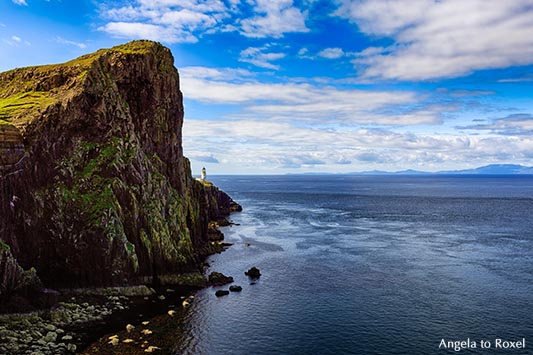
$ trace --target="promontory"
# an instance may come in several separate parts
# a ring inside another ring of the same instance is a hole
[[[0,73],[0,302],[14,295],[32,300],[38,298],[41,290],[82,287],[99,287],[150,284],[172,276],[199,270],[201,258],[209,252],[208,224],[239,208],[228,195],[211,185],[193,179],[188,159],[183,156],[182,141],[183,106],[178,74],[171,51],[158,43],[148,41],[136,41],[89,54],[63,64],[22,68]]]

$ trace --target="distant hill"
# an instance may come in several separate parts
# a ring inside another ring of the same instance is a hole
[[[492,164],[472,169],[458,170],[448,171],[444,171],[438,172],[441,174],[476,174],[499,175],[514,175],[533,174],[533,167],[529,167],[521,165],[511,164]]]
[[[417,175],[440,174],[467,175],[524,175],[529,174],[533,175],[533,167],[529,167],[515,164],[492,164],[476,168],[460,170],[455,170],[432,172],[428,172],[413,170],[407,170],[392,172],[380,171],[378,170],[350,173],[354,175]]]

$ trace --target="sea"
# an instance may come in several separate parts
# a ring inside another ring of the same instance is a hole
[[[287,175],[283,176],[210,176],[211,180],[243,206],[244,211],[230,216],[235,225],[223,229],[227,241],[234,244],[228,250],[209,259],[210,269],[232,276],[243,291],[218,298],[213,293],[221,287],[200,290],[186,315],[183,339],[177,340],[172,354],[231,354],[235,355],[288,354],[365,354],[370,355],[415,354],[533,354],[533,176],[409,176]],[[255,283],[243,273],[252,266],[258,267],[263,275]]]

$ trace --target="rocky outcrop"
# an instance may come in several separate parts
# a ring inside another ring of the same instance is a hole
[[[0,277],[4,297],[13,288],[22,269],[35,268],[44,285],[51,287],[115,286],[151,282],[164,275],[197,270],[199,254],[208,246],[208,222],[225,216],[238,208],[231,198],[213,186],[206,186],[192,178],[188,160],[183,156],[181,133],[183,118],[182,96],[179,87],[179,77],[169,50],[157,43],[148,41],[136,41],[84,56],[65,64],[17,69],[0,74],[0,238],[10,251],[0,251]]]

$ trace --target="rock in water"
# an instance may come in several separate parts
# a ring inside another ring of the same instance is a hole
[[[149,283],[176,270],[191,269],[208,248],[207,222],[217,220],[239,209],[229,196],[212,185],[207,186],[192,178],[189,160],[183,156],[182,141],[183,106],[178,74],[170,50],[153,41],[134,41],[109,49],[103,49],[63,64],[23,68],[0,73],[0,210],[0,300],[19,288],[24,279],[23,270],[34,266],[45,288],[58,288],[126,285],[141,282]]]
[[[215,296],[217,297],[221,297],[229,294],[229,291],[225,290],[218,290],[215,292]]]
[[[217,272],[212,272],[209,276],[209,283],[214,286],[220,286],[233,282],[234,280],[232,277],[226,276],[224,274]]]
[[[234,292],[240,292],[242,291],[242,287],[237,285],[232,285],[229,287],[229,291]]]
[[[261,276],[260,270],[254,266],[255,267],[250,268],[249,270],[245,272],[246,273],[244,274],[253,279],[257,279],[258,278]]]

